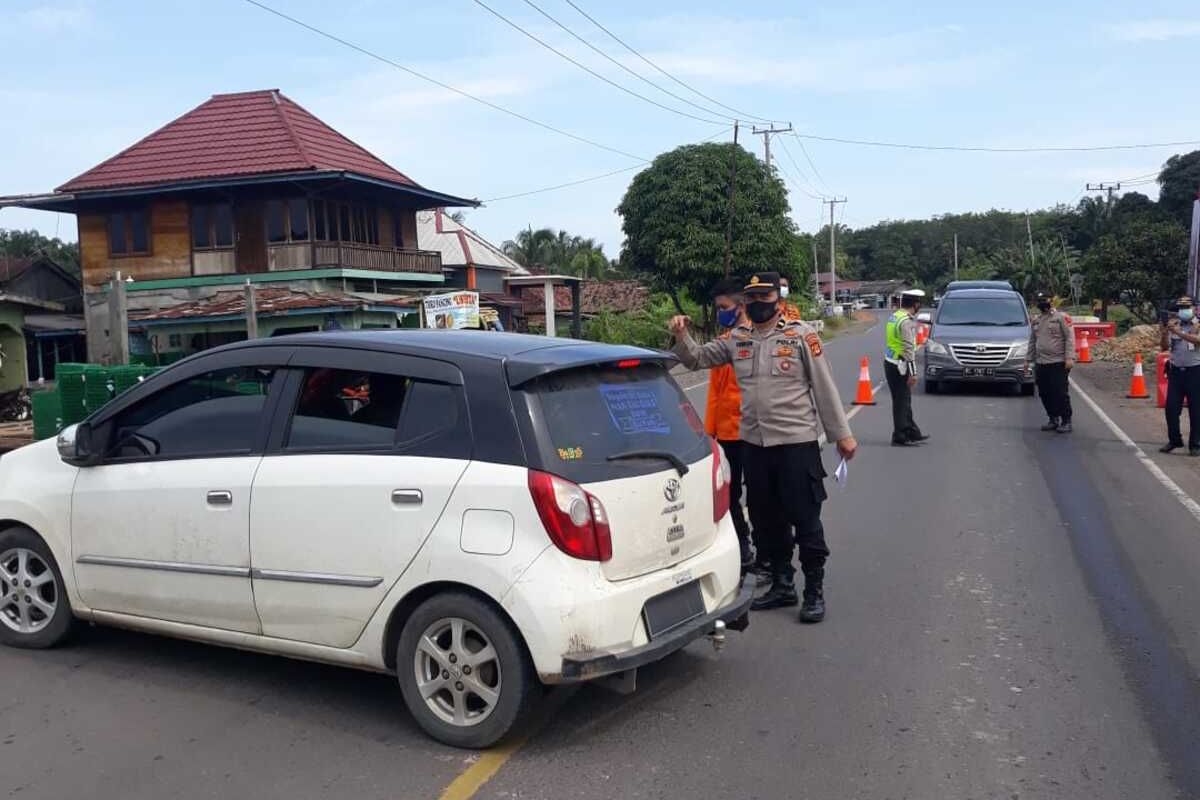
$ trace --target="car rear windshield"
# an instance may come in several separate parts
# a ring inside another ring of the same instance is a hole
[[[1023,301],[1018,296],[1004,297],[965,297],[948,295],[940,302],[936,323],[940,325],[1021,326],[1027,325],[1027,317]]]
[[[582,484],[662,471],[674,463],[693,464],[711,453],[699,416],[662,363],[643,363],[633,366],[598,365],[554,373],[538,378],[523,387],[534,428],[537,458],[531,458],[531,465]]]

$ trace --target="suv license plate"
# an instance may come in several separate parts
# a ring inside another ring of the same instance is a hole
[[[647,600],[644,606],[643,615],[649,637],[653,639],[705,614],[704,600],[698,581],[692,581]]]
[[[964,370],[964,377],[991,377],[995,375],[995,368],[966,367]]]

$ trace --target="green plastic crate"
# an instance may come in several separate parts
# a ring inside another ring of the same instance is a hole
[[[42,440],[56,436],[64,426],[61,397],[60,393],[56,390],[36,392],[30,398],[32,407],[34,436],[35,440]]]
[[[106,404],[114,396],[115,388],[110,369],[100,365],[88,365],[84,371],[84,407],[88,414],[93,413]]]
[[[84,400],[84,371],[87,365],[76,363],[66,362],[57,364],[55,368],[55,375],[58,391],[61,401],[62,416],[64,425],[70,425],[79,422],[87,416],[87,412]]]

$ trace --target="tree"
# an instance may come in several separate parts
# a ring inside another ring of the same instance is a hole
[[[1163,212],[1186,227],[1190,227],[1193,205],[1197,192],[1200,188],[1200,150],[1181,155],[1174,155],[1167,161],[1158,178],[1160,188],[1159,205]]]
[[[554,231],[548,228],[543,228],[535,230],[530,226],[518,233],[514,240],[506,240],[501,247],[503,252],[522,266],[527,268],[531,267],[542,266],[548,263],[556,236]]]
[[[0,229],[0,255],[18,258],[34,257],[43,255],[48,257],[69,272],[78,275],[80,270],[79,265],[79,252],[77,243],[65,243],[57,238],[49,238],[41,235],[35,230],[24,231]]]
[[[1131,218],[1116,231],[1104,235],[1083,258],[1083,270],[1088,291],[1105,302],[1123,302],[1136,317],[1148,323],[1155,321],[1157,304],[1182,293],[1185,289],[1188,248],[1188,232],[1183,226],[1173,220],[1155,220],[1145,214]]]
[[[635,176],[618,207],[625,239],[620,260],[624,266],[646,277],[652,285],[668,293],[681,309],[680,294],[685,292],[693,297],[706,297],[713,284],[724,275],[724,260],[731,166],[736,159],[736,177],[732,231],[732,270],[735,275],[763,269],[785,269],[794,263],[794,226],[789,217],[785,185],[757,159],[737,144],[686,145],[658,156],[650,166]]]

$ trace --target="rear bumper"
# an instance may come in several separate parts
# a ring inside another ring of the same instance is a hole
[[[584,681],[622,672],[655,662],[682,648],[691,642],[714,631],[719,620],[734,630],[744,630],[748,625],[748,612],[754,596],[755,577],[749,574],[742,582],[737,598],[734,602],[650,641],[642,646],[616,653],[589,653],[585,656],[568,656],[563,658],[561,675],[564,682]]]

